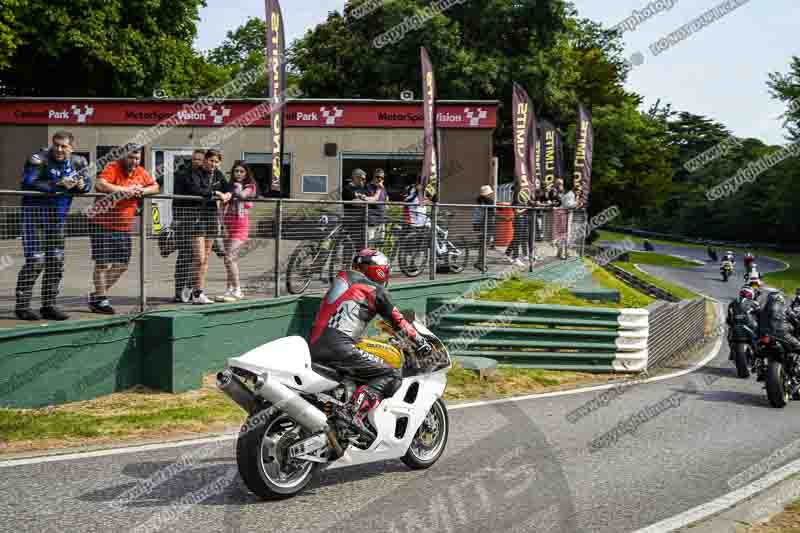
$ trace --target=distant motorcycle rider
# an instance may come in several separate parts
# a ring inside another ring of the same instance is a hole
[[[723,257],[722,261],[729,261],[734,264],[735,264],[735,262],[734,255],[732,251],[728,250]]]
[[[39,320],[39,316],[30,307],[34,286],[40,275],[44,272],[41,286],[42,304],[40,311],[43,319],[64,320],[70,318],[55,306],[55,302],[63,276],[66,220],[72,201],[72,194],[82,194],[91,191],[93,181],[86,173],[88,164],[85,158],[72,155],[74,137],[71,132],[59,131],[52,136],[52,146],[29,157],[24,166],[22,184],[23,190],[51,193],[69,193],[56,196],[52,195],[24,196],[22,202],[22,231],[25,262],[19,273],[17,282],[15,315],[22,320]]]
[[[754,257],[750,252],[746,252],[743,257],[744,267],[745,273],[749,272],[751,269],[752,264],[753,266]]]
[[[380,358],[360,349],[356,345],[373,318],[379,314],[415,345],[419,355],[425,356],[431,353],[432,347],[402,315],[392,303],[386,288],[390,274],[389,261],[382,252],[365,248],[354,257],[351,270],[340,272],[323,298],[320,309],[314,322],[309,345],[313,361],[336,369],[366,383],[358,387],[352,397],[353,422],[360,428],[364,429],[364,418],[385,397],[393,394],[401,379],[401,370],[393,368]]]

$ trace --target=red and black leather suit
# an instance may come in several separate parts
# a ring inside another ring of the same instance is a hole
[[[401,370],[393,368],[382,359],[355,347],[371,321],[378,313],[398,330],[404,333],[415,343],[421,342],[421,337],[391,302],[387,290],[381,285],[369,279],[360,272],[350,270],[339,273],[323,300],[313,326],[310,342],[311,357],[314,362],[334,368],[366,384],[384,397],[401,377]]]

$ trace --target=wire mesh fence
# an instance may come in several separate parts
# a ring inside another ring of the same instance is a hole
[[[550,262],[583,254],[583,235],[570,229],[585,223],[585,211],[561,209],[515,209],[510,207],[443,204],[427,205],[383,203],[257,199],[241,204],[208,203],[193,207],[184,206],[189,199],[201,204],[199,198],[164,195],[153,197],[176,204],[158,204],[172,213],[167,226],[151,215],[153,198],[131,199],[123,220],[109,207],[107,195],[87,194],[68,209],[30,205],[30,199],[15,207],[0,207],[0,319],[13,319],[20,308],[36,312],[51,304],[68,313],[126,314],[185,304],[205,304],[324,292],[338,272],[349,267],[354,253],[365,247],[379,249],[389,257],[392,267],[390,286],[422,280],[480,276],[505,271],[512,265],[534,268]],[[28,193],[4,191],[20,198]]]

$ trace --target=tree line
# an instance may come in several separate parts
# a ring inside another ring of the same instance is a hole
[[[307,98],[397,98],[404,89],[420,94],[419,46],[426,46],[435,64],[439,99],[492,99],[501,101],[494,144],[501,161],[501,182],[513,179],[511,99],[513,81],[525,86],[534,102],[536,117],[560,126],[565,146],[569,185],[578,101],[592,108],[595,144],[590,215],[619,205],[622,223],[653,230],[722,239],[800,243],[797,217],[793,215],[793,199],[800,186],[800,161],[794,156],[764,171],[733,194],[710,201],[705,192],[735,175],[740,168],[781,149],[753,138],[734,139],[726,126],[693,110],[677,110],[662,102],[643,110],[643,97],[624,88],[631,66],[625,59],[620,34],[580,15],[572,3],[565,0],[472,0],[431,16],[422,30],[410,32],[400,41],[377,49],[373,42],[378,35],[421,11],[427,0],[395,0],[359,10],[368,0],[349,0],[343,12],[331,11],[326,20],[288,45],[288,85]],[[203,0],[163,0],[151,2],[112,0],[87,3],[32,0],[5,0],[0,16],[0,95],[63,97],[151,97],[156,94],[187,99],[209,93],[244,70],[254,69],[264,61],[265,21],[253,17],[229,33],[220,45],[204,54],[192,48]],[[765,73],[771,96],[784,103],[787,142],[800,142],[800,57],[791,57],[786,72]],[[261,77],[231,97],[263,97],[266,93],[266,77]]]

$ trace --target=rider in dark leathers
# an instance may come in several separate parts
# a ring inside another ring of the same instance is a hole
[[[53,137],[53,141],[63,141],[58,145],[54,144],[49,150],[43,150],[30,156],[23,167],[22,190],[50,193],[69,193],[57,196],[24,196],[22,203],[22,231],[25,262],[18,276],[16,291],[16,316],[24,320],[38,320],[39,316],[30,308],[33,288],[40,275],[44,272],[41,288],[42,300],[41,314],[46,319],[64,320],[69,317],[54,306],[63,274],[64,262],[65,230],[67,215],[72,203],[72,194],[82,194],[92,190],[92,178],[86,174],[88,164],[85,158],[72,155],[72,136],[66,132],[58,132]]]
[[[755,292],[750,286],[743,286],[740,290],[739,297],[730,303],[727,310],[726,323],[728,327],[728,341],[731,342],[733,334],[734,327],[741,324],[747,326],[752,330],[754,335],[758,335],[759,329],[759,325],[758,321],[761,310],[760,306],[755,298]],[[733,360],[733,351],[731,348],[729,359]]]
[[[766,302],[761,312],[759,321],[760,331],[760,335],[772,337],[781,341],[788,350],[795,353],[800,354],[800,342],[795,335],[795,331],[791,311],[786,308],[784,297],[780,292],[776,291],[769,294]]]
[[[382,253],[365,248],[355,256],[352,269],[340,272],[324,297],[314,323],[309,344],[313,361],[336,369],[366,383],[358,388],[352,396],[353,420],[359,427],[363,427],[363,420],[368,412],[379,404],[382,398],[394,393],[401,377],[401,370],[393,368],[381,358],[360,349],[356,345],[373,318],[379,314],[416,345],[419,355],[428,355],[432,349],[430,345],[404,318],[397,308],[392,304],[385,286],[388,281],[389,269],[388,260]]]

